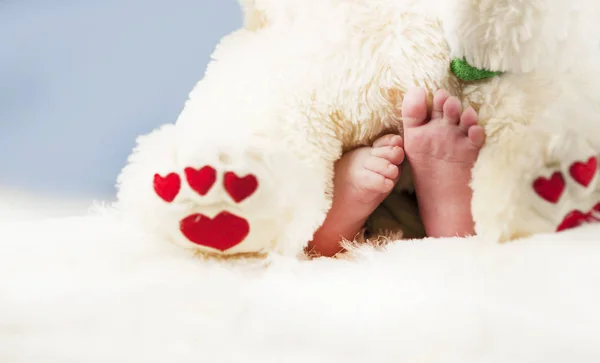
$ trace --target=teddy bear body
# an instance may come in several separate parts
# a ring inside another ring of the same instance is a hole
[[[489,138],[473,171],[473,211],[478,233],[499,241],[578,225],[592,218],[600,198],[597,158],[600,148],[600,132],[589,132],[599,126],[598,76],[589,77],[596,64],[588,59],[577,62],[554,46],[546,46],[555,35],[557,41],[571,40],[580,32],[597,30],[579,18],[579,28],[573,28],[573,21],[563,21],[565,27],[549,30],[541,26],[569,10],[578,16],[588,16],[592,9],[574,6],[588,3],[580,0],[566,9],[551,9],[552,0],[540,0],[531,7],[516,0],[489,1],[343,0],[242,0],[246,13],[246,26],[224,38],[215,51],[204,78],[196,85],[177,121],[139,139],[138,145],[119,179],[119,205],[147,228],[182,246],[208,253],[225,254],[275,252],[293,256],[301,253],[331,206],[333,166],[344,151],[369,143],[387,131],[402,133],[400,115],[403,94],[411,86],[422,86],[431,93],[443,87],[477,110]],[[465,82],[451,73],[451,61],[462,57],[474,66],[506,72],[490,79]],[[524,29],[495,36],[492,31],[502,25],[483,21],[493,17],[516,26],[513,12],[520,16],[528,15],[532,22]],[[411,189],[410,172],[399,182],[399,189]],[[586,49],[570,43],[570,52]],[[568,218],[575,209],[582,215]]]

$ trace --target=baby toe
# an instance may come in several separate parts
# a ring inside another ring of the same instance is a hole
[[[403,139],[400,135],[392,134],[388,134],[379,138],[373,143],[373,147],[376,148],[387,146],[394,146],[403,147]]]
[[[394,165],[400,165],[404,160],[405,154],[403,148],[399,146],[384,146],[382,147],[374,147],[371,151],[371,155],[375,157],[387,160],[390,163]]]
[[[443,108],[443,119],[447,124],[452,125],[458,125],[459,123],[462,110],[462,106],[460,100],[456,97],[453,96],[448,98],[448,100],[444,103]]]
[[[360,189],[366,192],[375,193],[387,193],[391,191],[395,183],[392,178],[389,178],[379,173],[366,169],[365,169],[361,176],[358,185]]]
[[[469,128],[478,124],[478,116],[474,109],[472,107],[468,107],[463,113],[460,118],[460,121],[459,126],[463,131],[466,135],[467,133]]]
[[[436,92],[434,96],[433,101],[432,119],[442,119],[443,117],[443,109],[444,105],[450,96],[449,92],[445,90],[441,89]]]
[[[394,180],[399,176],[399,168],[384,158],[378,157],[373,156],[365,160],[365,169],[372,172],[380,175],[386,178]]]
[[[485,132],[485,131],[482,126],[476,125],[468,128],[467,135],[468,133],[468,137],[472,144],[479,148],[480,148],[484,145],[486,137]]]
[[[424,89],[420,88],[412,88],[405,94],[402,105],[402,115],[403,123],[405,128],[411,128],[421,126],[426,122],[428,114],[426,93]]]

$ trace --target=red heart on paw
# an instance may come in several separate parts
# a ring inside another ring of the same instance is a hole
[[[178,174],[174,173],[171,173],[164,177],[158,174],[154,174],[153,186],[156,193],[160,198],[169,203],[173,201],[179,193],[181,185],[181,180]]]
[[[258,186],[258,180],[254,175],[250,174],[242,178],[238,177],[235,173],[231,172],[227,172],[224,176],[224,186],[227,192],[237,204],[251,196],[257,190]]]
[[[572,164],[569,170],[572,177],[577,182],[585,187],[589,186],[595,175],[597,171],[598,165],[598,161],[596,157],[590,157],[587,162],[576,162]]]
[[[184,170],[188,183],[192,189],[202,196],[206,195],[212,187],[216,181],[217,174],[215,169],[210,166],[205,166],[200,169],[196,169],[188,167]]]
[[[248,222],[244,219],[228,212],[222,212],[212,219],[201,214],[194,214],[187,217],[180,222],[180,230],[187,239],[196,244],[216,249],[223,252],[241,243],[249,233],[250,228]]]
[[[591,218],[595,220],[596,221],[600,222],[600,203],[597,204],[597,205],[593,207],[591,213],[590,211]]]
[[[578,210],[572,211],[564,218],[562,223],[558,226],[557,231],[558,232],[578,227],[585,223],[589,223],[600,222],[600,216],[599,218],[600,208],[600,203],[598,203],[588,213],[584,213]]]
[[[561,196],[565,188],[565,181],[563,176],[561,172],[556,172],[549,178],[540,177],[535,180],[533,184],[533,188],[538,195],[547,201],[553,203],[557,203]]]
[[[578,227],[588,221],[589,215],[581,212],[577,210],[568,213],[556,230],[559,232],[570,229]]]

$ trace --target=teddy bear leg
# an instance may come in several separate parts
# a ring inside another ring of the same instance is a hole
[[[134,216],[143,227],[183,247],[209,254],[224,255],[250,254],[276,252],[285,255],[295,256],[301,253],[322,221],[330,205],[327,190],[332,174],[332,163],[301,160],[289,144],[279,144],[269,139],[261,139],[252,135],[198,136],[203,134],[172,125],[168,125],[140,139],[137,147],[119,178],[118,204],[126,216]]]
[[[494,241],[507,241],[539,233],[558,232],[577,227],[583,224],[600,221],[600,181],[598,160],[599,153],[586,138],[572,131],[558,132],[550,134],[530,127],[523,126],[489,141],[482,151],[473,172],[472,186],[474,190],[472,208],[477,234]]]

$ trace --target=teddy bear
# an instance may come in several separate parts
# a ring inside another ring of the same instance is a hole
[[[137,144],[118,178],[118,207],[143,228],[182,247],[210,255],[230,256],[271,253],[299,257],[323,221],[332,201],[333,165],[344,152],[369,143],[385,133],[402,133],[401,110],[403,95],[412,86],[424,87],[430,95],[443,88],[477,111],[488,138],[472,171],[472,211],[477,235],[494,242],[512,241],[532,234],[557,232],[600,220],[600,180],[597,161],[600,153],[600,97],[599,4],[591,0],[239,0],[244,13],[244,26],[221,39],[203,76],[191,92],[178,118],[137,139]],[[398,184],[399,190],[411,190],[410,172]]]

